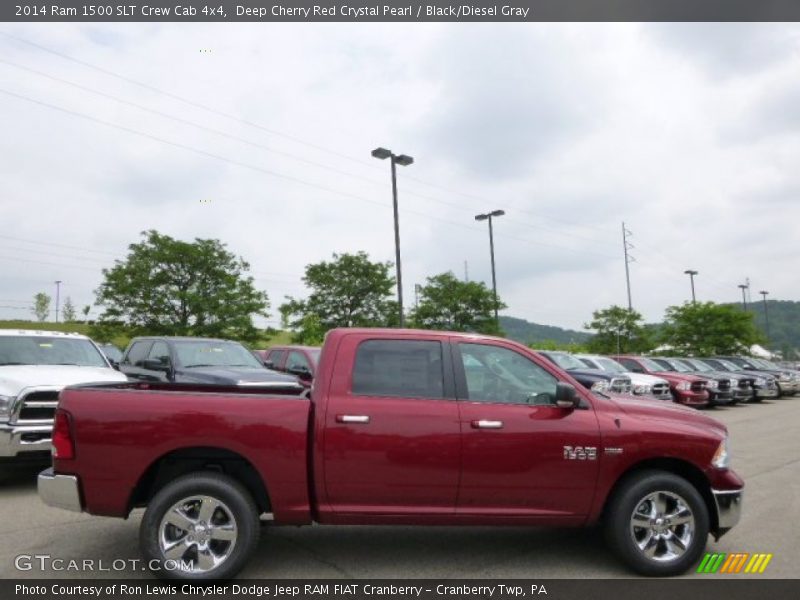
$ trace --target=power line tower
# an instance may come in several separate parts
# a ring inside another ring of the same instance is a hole
[[[630,263],[636,262],[636,258],[631,255],[629,251],[634,248],[634,245],[628,241],[628,237],[633,236],[632,232],[626,229],[624,221],[622,224],[622,231],[624,254],[626,279],[628,303],[628,309],[632,310],[631,286],[630,283],[630,274],[629,267]]]

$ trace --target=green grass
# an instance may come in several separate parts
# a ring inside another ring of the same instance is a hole
[[[71,332],[86,335],[90,335],[89,331],[90,325],[85,323],[75,322],[63,323],[30,321],[26,320],[0,320],[0,329],[20,329],[50,331]],[[285,331],[277,331],[274,335],[270,335],[264,332],[261,339],[251,346],[255,349],[263,349],[278,345],[285,345],[291,343],[291,332]],[[120,335],[110,341],[121,349],[125,349],[130,340],[130,336]]]

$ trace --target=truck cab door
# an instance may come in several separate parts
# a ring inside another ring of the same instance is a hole
[[[458,515],[482,515],[488,518],[530,517],[532,522],[588,515],[596,483],[600,445],[599,425],[592,407],[588,405],[577,408],[561,408],[555,405],[557,371],[541,358],[541,364],[512,345],[497,341],[475,343],[456,338],[451,341],[462,432],[462,474],[457,510]]]
[[[320,510],[324,520],[325,512],[332,513],[334,518],[346,522],[348,516],[362,523],[364,516],[372,516],[372,522],[393,522],[407,514],[416,519],[422,516],[454,515],[460,468],[460,430],[451,359],[446,340],[438,336],[415,335],[413,339],[401,334],[381,333],[374,338],[360,334],[344,335],[338,348],[324,419],[323,463],[324,491],[320,499]]]

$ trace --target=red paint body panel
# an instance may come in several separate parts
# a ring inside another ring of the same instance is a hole
[[[164,385],[66,388],[59,407],[72,415],[76,459],[55,461],[55,472],[79,476],[85,509],[92,514],[127,516],[133,489],[151,464],[169,452],[182,448],[213,447],[237,453],[250,462],[260,474],[269,493],[277,524],[332,523],[365,524],[502,524],[581,525],[597,519],[613,486],[626,471],[649,459],[677,459],[701,471],[714,489],[739,489],[743,483],[732,471],[713,469],[709,462],[727,431],[719,422],[682,406],[591,394],[556,366],[520,344],[493,338],[428,331],[344,329],[328,333],[308,398],[261,394],[255,391]],[[502,346],[527,358],[560,380],[573,384],[581,401],[580,408],[468,401],[453,391],[438,399],[385,397],[353,394],[351,381],[356,350],[362,341],[394,339],[441,342],[443,349],[465,342]],[[596,447],[596,460],[576,460],[565,457],[564,446]],[[474,420],[502,421],[502,429],[474,429]],[[369,422],[342,422],[343,415],[369,416]]]
[[[89,513],[119,517],[127,515],[132,491],[149,466],[164,455],[181,448],[206,447],[225,449],[240,454],[257,469],[268,487],[276,519],[293,524],[310,521],[307,442],[310,402],[306,398],[227,393],[185,392],[135,389],[136,383],[129,389],[115,389],[99,387],[69,388],[62,392],[59,407],[72,415],[76,459],[71,461],[55,460],[56,472],[77,475],[81,483],[84,505]]]

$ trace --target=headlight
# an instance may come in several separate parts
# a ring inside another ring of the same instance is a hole
[[[678,383],[676,386],[677,389],[681,391],[686,391],[690,390],[691,386],[690,382],[685,381]]]
[[[652,390],[651,391],[651,386],[647,385],[637,385],[633,387],[633,393],[639,395],[643,395],[650,394]]]
[[[10,417],[10,413],[11,407],[14,397],[8,396],[0,395],[0,419],[6,420]]]
[[[720,383],[716,380],[708,380],[707,383],[706,387],[709,389],[717,389]]]
[[[591,387],[591,391],[598,392],[604,392],[608,390],[609,386],[608,382],[601,380],[593,383]]]
[[[761,377],[753,377],[753,381],[754,385],[762,386],[766,384],[767,380],[765,378]]]
[[[724,469],[728,468],[730,460],[730,456],[728,448],[728,438],[726,437],[720,444],[715,453],[710,464],[719,469]]]
[[[782,372],[781,374],[780,372],[779,379],[782,381],[789,381],[792,379],[791,374],[786,372]]]

